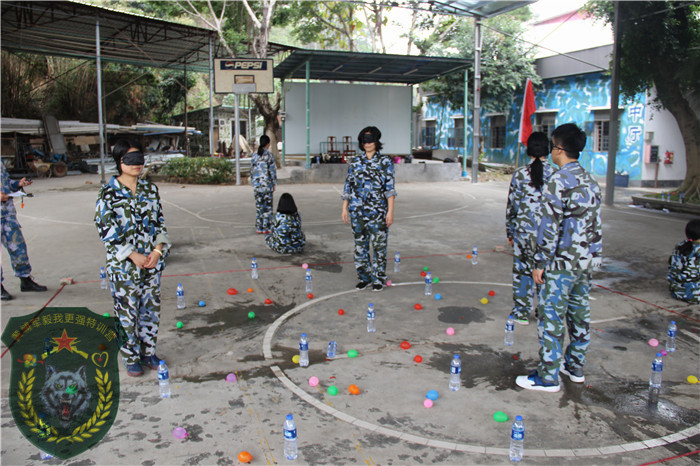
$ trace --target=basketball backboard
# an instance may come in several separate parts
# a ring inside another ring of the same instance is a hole
[[[270,93],[274,92],[273,80],[273,59],[253,59],[223,58],[214,60],[214,93],[235,93],[239,94],[254,93]]]

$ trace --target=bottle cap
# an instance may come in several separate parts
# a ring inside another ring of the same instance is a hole
[[[369,303],[369,306],[373,306],[373,303]]]
[[[164,360],[160,360],[159,363],[159,364],[164,365],[166,364]]]
[[[180,284],[179,282],[178,286],[182,286],[181,282]]]
[[[674,321],[669,322],[672,324],[676,324],[676,322]]]
[[[308,335],[306,333],[301,333],[303,334],[300,336],[305,337]]]
[[[289,420],[293,420],[293,416],[292,414],[288,414],[287,416],[286,414],[286,419]]]
[[[657,358],[658,357],[662,357],[663,356],[662,353],[658,352],[660,353],[656,353]]]
[[[454,357],[456,359],[460,359],[460,358],[459,354],[455,354]]]
[[[522,421],[523,419],[521,415],[517,415],[516,417],[516,421]]]

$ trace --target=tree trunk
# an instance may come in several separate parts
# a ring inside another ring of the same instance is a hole
[[[275,105],[271,104],[270,99],[268,94],[250,94],[250,98],[255,104],[260,114],[264,120],[264,133],[270,137],[270,150],[274,157],[277,168],[281,168],[281,155],[277,147],[277,133],[280,128],[278,117],[281,101],[281,95],[277,92]]]

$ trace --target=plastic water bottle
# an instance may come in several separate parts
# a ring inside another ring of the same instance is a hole
[[[336,355],[337,351],[337,345],[336,341],[330,341],[327,348],[327,358],[330,359],[334,359]]]
[[[657,353],[653,361],[652,366],[652,370],[650,380],[650,389],[660,389],[661,387],[662,381],[663,361],[661,353]]]
[[[167,366],[164,360],[159,361],[158,371],[159,391],[161,398],[168,398],[171,396],[171,392],[169,378],[169,371]]]
[[[39,455],[41,460],[48,460],[54,458],[51,454],[48,453],[41,450],[39,450]]]
[[[668,327],[666,345],[666,351],[669,353],[675,352],[676,348],[676,342],[677,326],[675,321],[671,321]]]
[[[367,332],[372,333],[376,332],[376,328],[375,311],[373,303],[369,303],[367,311]]]
[[[307,269],[305,275],[305,289],[307,293],[313,292],[312,291],[313,286],[312,283],[312,275],[311,270]]]
[[[425,279],[425,295],[428,296],[432,295],[432,277],[430,272],[427,272]]]
[[[306,333],[302,333],[299,343],[299,363],[300,367],[309,367],[309,344]]]
[[[284,433],[284,454],[287,460],[292,460],[296,459],[298,455],[297,438],[297,434],[296,425],[292,414],[287,414],[285,422],[283,427]]]
[[[177,286],[176,290],[177,298],[177,308],[180,309],[184,309],[186,306],[184,294],[184,288],[183,286],[180,282]]]
[[[504,344],[507,346],[512,346],[514,343],[514,319],[512,315],[509,315],[505,326],[505,331]]]
[[[472,258],[471,260],[474,265],[478,264],[478,249],[476,245],[473,247],[472,254]]]
[[[398,250],[395,255],[394,264],[394,273],[399,273],[400,271],[400,261],[401,263],[400,254]]]
[[[100,271],[100,288],[104,290],[108,289],[109,285],[107,280],[105,268],[101,266]]]
[[[255,257],[252,258],[251,267],[251,278],[254,279],[258,279],[258,265]]]
[[[510,460],[514,462],[518,462],[522,460],[524,448],[524,436],[525,428],[522,416],[517,415],[513,424],[512,424],[509,454]]]
[[[450,376],[449,387],[451,391],[458,391],[460,387],[461,383],[461,362],[459,354],[455,354],[451,363],[450,370]]]
[[[684,203],[685,195],[685,193],[684,192],[680,192],[679,195],[679,201],[682,205]]]

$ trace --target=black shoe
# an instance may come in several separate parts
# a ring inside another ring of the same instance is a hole
[[[150,369],[154,370],[158,370],[159,366],[159,363],[161,359],[157,356],[156,355],[153,355],[149,356],[141,356],[141,362],[149,367]]]
[[[24,292],[30,291],[41,292],[47,291],[47,287],[42,285],[37,284],[31,277],[20,277],[21,285],[21,291]]]
[[[372,289],[373,287],[373,291],[378,292],[382,291],[384,286],[382,284],[378,283],[377,284],[373,284]]]
[[[1,300],[4,301],[8,301],[13,299],[13,297],[2,285],[1,290]]]
[[[356,285],[356,289],[360,290],[364,290],[369,284],[369,282],[361,281]]]

